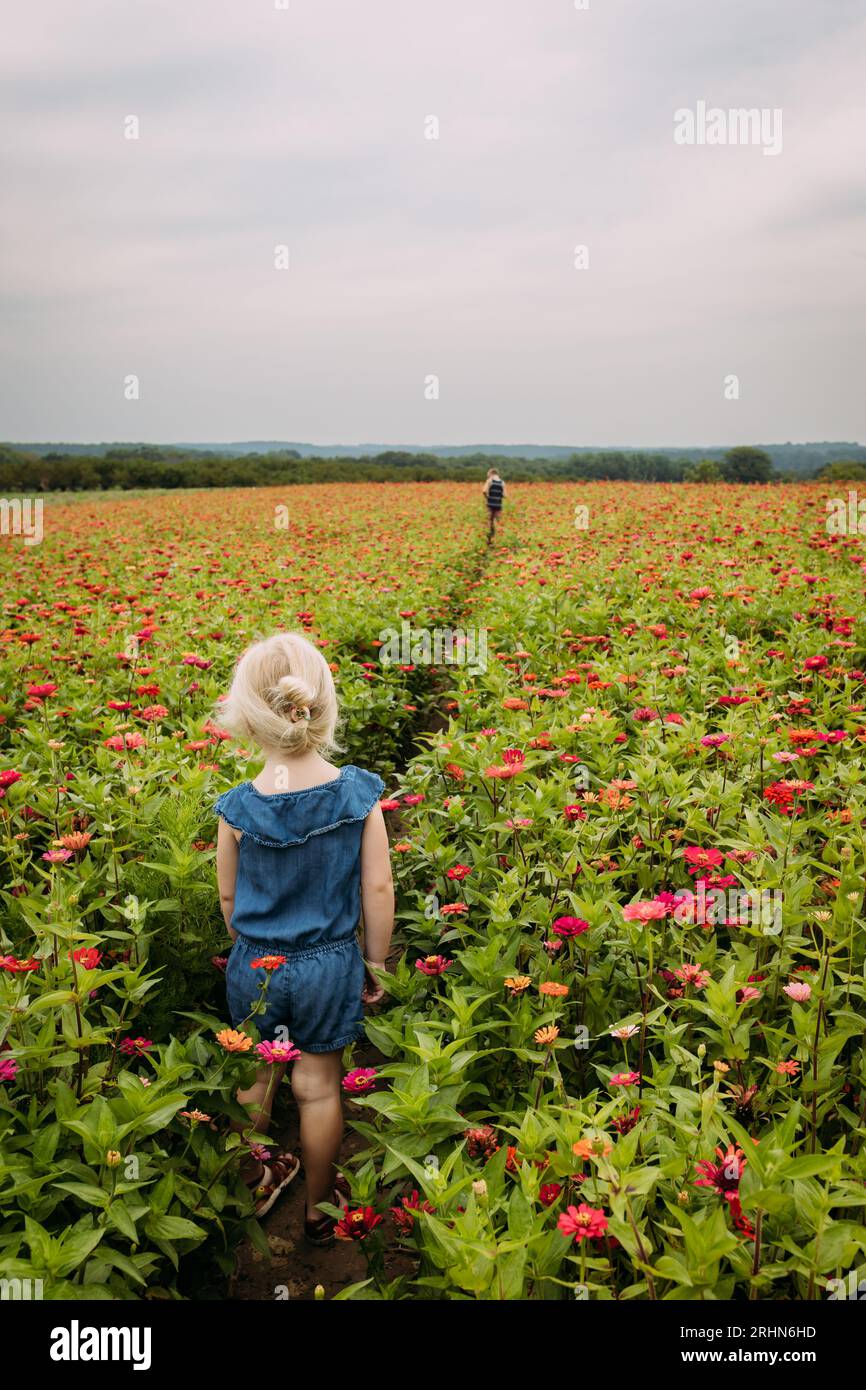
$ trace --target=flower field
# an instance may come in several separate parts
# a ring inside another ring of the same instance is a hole
[[[0,717],[0,1278],[42,1280],[45,1299],[224,1298],[241,1246],[269,1254],[239,1170],[243,1113],[232,1098],[262,1058],[219,1041],[227,1020],[222,974],[227,945],[214,879],[215,799],[256,765],[219,727],[218,705],[241,649],[259,634],[299,627],[323,647],[342,698],[344,756],[384,776],[399,910],[385,1003],[367,1016],[367,1042],[345,1055],[347,1124],[362,1141],[345,1169],[353,1194],[337,1232],[366,1256],[366,1277],[339,1291],[339,1299],[819,1300],[866,1259],[866,1068],[864,1064],[866,643],[862,619],[866,550],[858,535],[827,534],[825,494],[817,485],[754,487],[550,483],[510,487],[502,530],[488,546],[475,484],[334,485],[48,502],[41,545],[3,537]],[[392,1277],[386,1256],[398,1250],[403,1272]]]

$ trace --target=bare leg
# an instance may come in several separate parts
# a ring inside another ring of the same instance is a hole
[[[293,1065],[292,1088],[299,1108],[301,1148],[306,1178],[306,1215],[308,1220],[316,1220],[327,1214],[317,1209],[317,1203],[333,1200],[336,1163],[342,1141],[344,1126],[340,1085],[341,1079],[341,1051],[316,1054],[303,1052]]]
[[[251,1130],[260,1133],[267,1133],[270,1123],[274,1096],[285,1072],[285,1065],[277,1065],[260,1068],[257,1072],[255,1081],[249,1089],[237,1091],[237,1102],[249,1110],[250,1120],[246,1125],[233,1124],[233,1128],[242,1132]],[[251,1183],[267,1182],[267,1170],[259,1160],[250,1156],[242,1163],[241,1172],[245,1180]]]

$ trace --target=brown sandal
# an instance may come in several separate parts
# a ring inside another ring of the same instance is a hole
[[[332,1245],[335,1240],[334,1229],[336,1225],[336,1219],[328,1214],[314,1220],[305,1219],[304,1226],[304,1235],[306,1240],[310,1245],[321,1248],[326,1248]],[[334,1205],[342,1206],[344,1210],[348,1209],[350,1194],[350,1188],[344,1176],[338,1172],[334,1187]]]
[[[271,1182],[257,1186],[254,1193],[256,1201],[255,1216],[260,1219],[267,1215],[280,1197],[297,1175],[300,1169],[300,1160],[288,1152],[283,1152],[268,1161],[266,1165],[271,1171]]]

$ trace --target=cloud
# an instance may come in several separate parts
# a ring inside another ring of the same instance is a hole
[[[311,439],[319,442],[515,440],[601,444],[864,437],[860,370],[864,297],[858,57],[866,32],[858,4],[843,0],[828,9],[803,0],[734,0],[715,8],[680,0],[592,0],[584,13],[567,0],[440,0],[434,5],[292,0],[285,12],[268,5],[159,0],[49,0],[9,16],[0,67],[0,107],[6,192],[0,227],[5,273],[0,309],[9,327],[0,354],[2,430],[9,439]],[[782,107],[785,149],[776,159],[753,147],[676,147],[674,111],[702,100],[721,107]],[[742,381],[739,401],[724,400],[723,378],[733,371]],[[124,400],[123,377],[141,376],[141,400]],[[274,270],[274,246],[289,245],[290,270]],[[424,399],[427,374],[440,375],[440,400]],[[126,116],[139,117],[140,140],[123,139]],[[589,246],[589,269],[574,269],[575,245]],[[439,119],[439,140],[424,139],[426,117]]]

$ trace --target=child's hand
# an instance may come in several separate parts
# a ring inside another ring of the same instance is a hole
[[[361,997],[364,1004],[371,1004],[379,1002],[384,996],[385,991],[383,986],[377,981],[375,976],[372,972],[376,970],[384,972],[386,968],[385,962],[365,961],[365,981]]]

